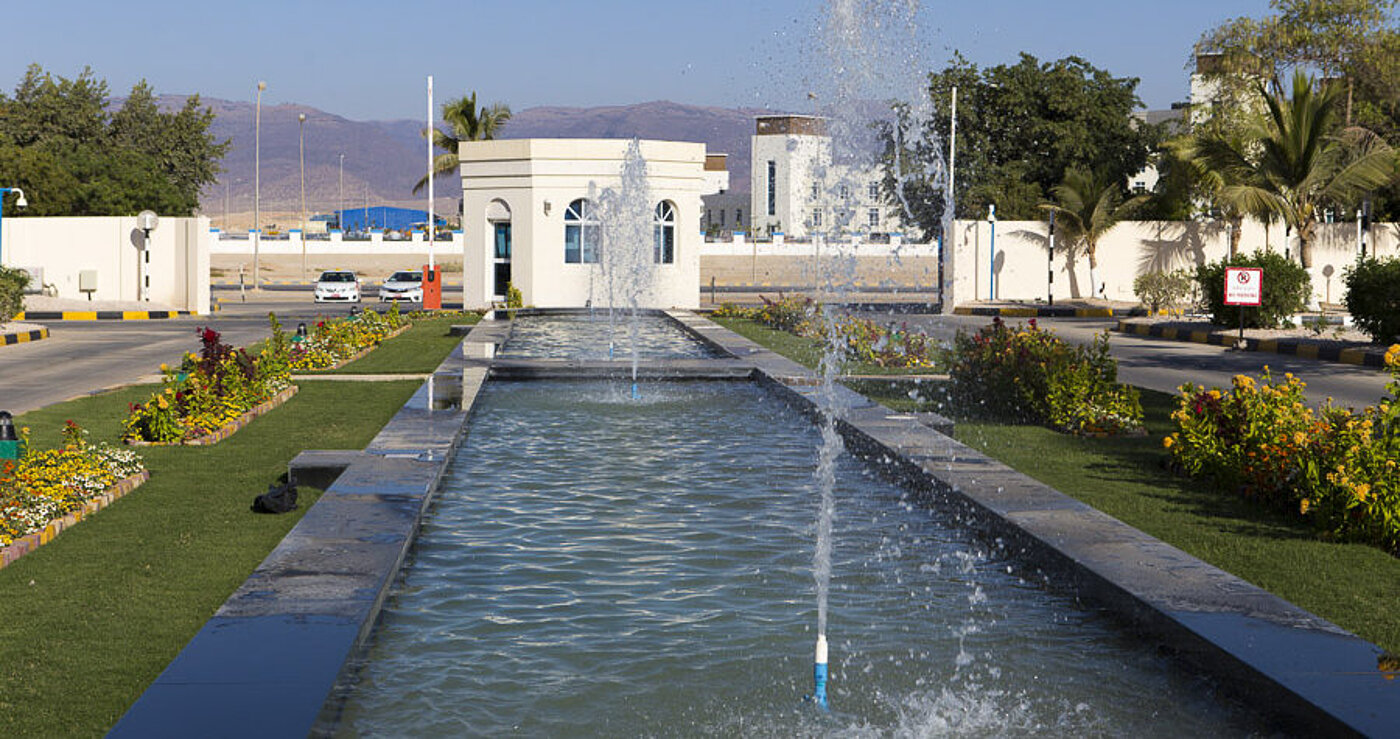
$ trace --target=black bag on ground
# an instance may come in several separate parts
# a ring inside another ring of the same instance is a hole
[[[260,513],[285,513],[297,508],[297,490],[295,484],[287,484],[283,485],[271,484],[267,493],[255,497],[251,507],[252,511]]]

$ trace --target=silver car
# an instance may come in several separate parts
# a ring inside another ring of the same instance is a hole
[[[380,302],[389,301],[405,300],[413,302],[422,302],[423,297],[422,280],[422,273],[414,271],[396,271],[380,285],[378,293]]]
[[[361,299],[360,281],[353,272],[342,270],[329,270],[322,273],[315,284],[313,292],[315,302],[352,302],[359,303]]]

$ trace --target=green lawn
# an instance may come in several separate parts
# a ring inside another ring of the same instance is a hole
[[[1330,543],[1320,540],[1313,529],[1301,521],[1212,488],[1208,482],[1178,476],[1163,468],[1167,455],[1160,442],[1174,427],[1168,416],[1176,403],[1172,396],[1143,389],[1142,398],[1149,433],[1146,437],[1082,438],[1044,428],[967,416],[945,406],[942,382],[899,380],[864,380],[847,383],[854,389],[897,410],[936,410],[956,419],[955,437],[1014,468],[1143,531],[1334,622],[1395,654],[1400,648],[1400,559],[1367,545]],[[791,340],[769,342],[754,332],[748,337],[786,355]]]
[[[320,492],[302,489],[300,510],[283,516],[253,514],[249,509],[252,498],[284,475],[289,459],[307,448],[363,448],[420,384],[416,380],[368,383],[303,383],[297,396],[214,447],[158,447],[142,450],[153,476],[146,484],[0,572],[0,732],[12,736],[98,736],[106,731],[292,527]],[[128,403],[146,399],[153,386],[140,386],[64,403],[19,416],[17,424],[30,427],[35,445],[57,445],[64,419],[72,419],[92,431],[91,439],[116,440]]]
[[[751,319],[735,318],[710,318],[715,322],[751,340],[791,359],[811,369],[817,369],[826,344],[821,340],[797,336],[789,332],[773,329]],[[883,375],[926,374],[940,371],[935,367],[913,368],[889,368],[866,363],[846,363],[842,371],[846,374],[878,374]]]
[[[340,368],[326,372],[332,374],[422,374],[432,372],[463,339],[459,336],[450,336],[450,326],[475,324],[479,319],[478,315],[469,314],[416,320],[407,331],[385,342],[365,356]]]

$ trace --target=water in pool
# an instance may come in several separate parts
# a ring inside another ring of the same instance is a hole
[[[752,384],[674,383],[648,385],[638,401],[620,384],[563,382],[488,383],[474,413],[468,439],[449,472],[345,703],[337,732],[344,736],[420,735],[635,736],[661,735],[838,736],[1006,735],[1245,735],[1257,730],[1253,717],[1214,700],[1209,684],[1182,671],[1099,614],[1044,586],[1028,564],[986,545],[847,454],[838,459],[829,632],[831,640],[830,714],[800,702],[810,689],[814,615],[812,557],[815,500],[812,473],[820,436],[807,420]]]
[[[684,332],[670,319],[660,315],[640,315],[634,318],[625,310],[615,311],[611,320],[605,308],[592,313],[554,315],[522,316],[513,322],[511,334],[500,355],[504,357],[518,359],[560,359],[629,361],[633,359],[632,323],[635,319],[637,359],[680,358],[703,358],[716,356],[708,348]]]

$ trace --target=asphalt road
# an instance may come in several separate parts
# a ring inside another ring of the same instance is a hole
[[[1358,408],[1374,404],[1387,393],[1388,374],[1377,369],[1270,353],[1233,351],[1222,347],[1114,333],[1110,337],[1110,352],[1119,361],[1119,381],[1172,394],[1185,382],[1228,388],[1234,375],[1247,374],[1257,377],[1266,364],[1277,379],[1289,371],[1307,382],[1306,393],[1311,404],[1319,405],[1331,397],[1337,405]],[[883,322],[907,323],[941,340],[950,341],[959,328],[974,331],[990,323],[991,318],[962,316],[895,315],[883,312],[866,312],[865,316]],[[1095,336],[1116,326],[1116,319],[1059,319],[1037,318],[1038,326],[1052,329],[1064,339],[1083,344],[1092,342]],[[1026,319],[1007,319],[1011,324],[1024,323]]]
[[[156,382],[160,363],[178,363],[186,352],[197,352],[200,344],[196,331],[208,325],[221,333],[224,342],[240,347],[270,336],[269,312],[275,312],[286,330],[294,331],[299,321],[311,321],[320,316],[348,314],[349,305],[315,305],[307,291],[299,293],[270,293],[250,298],[247,302],[225,302],[222,311],[206,316],[160,320],[48,322],[49,339],[0,347],[0,408],[15,414],[107,389],[140,382]]]

